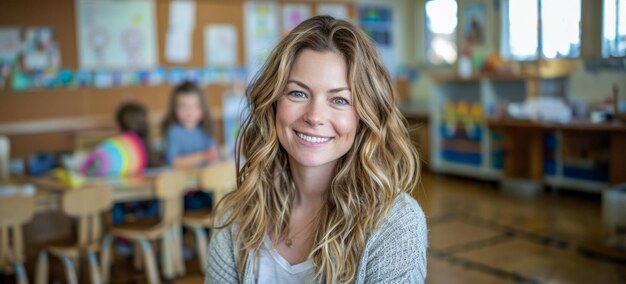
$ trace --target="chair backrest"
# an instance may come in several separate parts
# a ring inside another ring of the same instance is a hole
[[[65,191],[62,202],[63,212],[67,215],[78,219],[78,246],[87,246],[99,242],[102,234],[102,220],[101,213],[111,208],[113,200],[113,193],[111,188],[107,187],[86,187],[78,189],[70,189]]]
[[[182,197],[186,188],[188,176],[185,172],[179,171],[169,171],[161,174],[155,179],[155,195],[160,200],[161,208],[161,223],[168,225],[182,218],[183,207],[182,206]]]
[[[214,206],[222,199],[224,195],[235,189],[237,185],[236,180],[236,166],[234,162],[230,161],[210,166],[204,169],[200,173],[200,186],[204,191],[213,193],[213,200]]]
[[[34,210],[35,204],[33,196],[14,195],[16,196],[0,196],[0,267],[2,267],[6,261],[12,262],[17,261],[22,262],[24,261],[23,238],[22,225],[30,221],[34,214]]]
[[[5,136],[0,135],[0,181],[3,180],[8,180],[9,176],[10,151],[10,143],[7,137]]]

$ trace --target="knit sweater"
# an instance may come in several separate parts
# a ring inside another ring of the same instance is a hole
[[[368,235],[365,248],[359,262],[355,277],[354,283],[424,283],[427,271],[426,267],[427,261],[426,253],[428,245],[425,215],[416,201],[407,194],[402,194],[395,199],[392,208],[376,230]],[[235,245],[233,238],[237,226],[231,226],[213,234],[209,247],[208,258],[205,276],[205,284],[214,283],[255,283],[255,276],[252,269],[254,257],[249,257],[243,276],[237,270]]]

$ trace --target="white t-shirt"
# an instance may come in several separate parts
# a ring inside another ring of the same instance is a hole
[[[285,283],[313,283],[314,267],[311,259],[298,264],[292,265],[277,252],[279,251],[272,249],[270,237],[266,234],[259,256],[257,279],[256,283],[264,284],[267,283],[276,283],[280,284]]]

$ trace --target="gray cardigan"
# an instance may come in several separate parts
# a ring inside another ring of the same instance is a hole
[[[392,208],[377,229],[367,238],[366,245],[359,263],[354,283],[424,283],[427,271],[426,267],[427,261],[426,253],[428,245],[425,215],[416,201],[406,193],[396,197]],[[208,260],[205,276],[205,284],[212,283],[255,283],[255,276],[252,270],[253,257],[249,257],[243,276],[237,272],[233,240],[234,230],[232,226],[214,234],[209,245]]]

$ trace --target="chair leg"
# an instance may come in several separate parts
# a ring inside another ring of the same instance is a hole
[[[47,284],[48,282],[48,255],[46,251],[40,251],[38,258],[35,275],[35,283],[38,284]]]
[[[173,251],[172,247],[176,245],[174,240],[172,236],[171,229],[168,229],[164,234],[161,240],[161,266],[164,279],[170,280],[175,277],[175,273],[173,263]]]
[[[201,273],[204,274],[204,270],[206,269],[207,259],[206,260],[207,254],[208,244],[207,239],[207,235],[203,227],[194,227],[193,230],[195,236],[197,255]]]
[[[16,279],[18,284],[28,284],[28,279],[23,263],[19,262],[16,262],[15,265]]]
[[[111,259],[111,246],[115,236],[107,234],[102,241],[102,245],[100,254],[101,254],[101,269],[102,282],[107,283],[109,282],[110,273]]]
[[[149,284],[156,284],[160,283],[159,275],[153,250],[148,240],[138,240],[141,247],[144,258],[145,266],[145,270],[148,281]]]
[[[74,261],[71,258],[67,257],[61,257],[63,264],[65,267],[67,282],[70,284],[78,284],[76,270],[74,265]]]
[[[174,246],[173,254],[174,256],[174,268],[177,275],[181,276],[185,275],[185,267],[183,253],[182,249],[183,243],[182,231],[182,227],[179,223],[173,228]]]
[[[101,272],[99,267],[98,262],[95,251],[89,251],[87,253],[89,269],[90,269],[91,282],[94,284],[99,284],[103,283],[103,280],[101,276]]]
[[[141,247],[139,243],[133,242],[133,267],[137,270],[139,271],[143,270],[143,262],[142,251]]]

